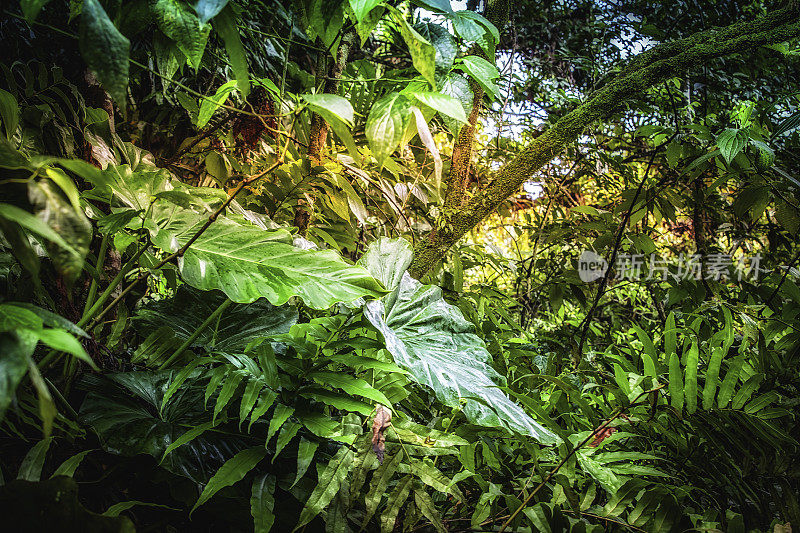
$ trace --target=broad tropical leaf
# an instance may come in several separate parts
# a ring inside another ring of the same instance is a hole
[[[439,288],[423,285],[406,274],[394,292],[379,301],[369,302],[365,308],[365,315],[384,337],[387,348],[393,355],[397,364],[409,371],[416,381],[431,388],[439,400],[451,407],[463,407],[465,415],[471,422],[486,426],[504,427],[534,438],[543,443],[555,443],[559,438],[528,416],[523,409],[508,398],[499,388],[500,377],[490,365],[491,357],[484,344],[473,332],[472,326],[463,317],[461,311],[445,302]]]

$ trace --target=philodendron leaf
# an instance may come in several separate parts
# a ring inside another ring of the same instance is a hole
[[[410,111],[411,103],[409,99],[396,91],[380,99],[372,108],[366,122],[365,133],[374,156],[381,166],[384,161],[398,146],[411,117]]]
[[[89,426],[97,433],[104,450],[110,453],[129,457],[147,453],[160,462],[160,466],[178,475],[186,477],[197,483],[206,483],[221,464],[246,446],[243,438],[225,431],[208,431],[195,435],[186,435],[188,428],[198,427],[211,420],[211,413],[203,408],[204,387],[195,380],[197,373],[190,370],[188,378],[162,407],[163,400],[166,392],[181,375],[177,371],[111,373],[101,377],[87,375],[80,384],[90,390],[80,408],[79,419],[82,424]],[[175,441],[183,444],[178,446],[171,446]],[[170,454],[164,454],[171,447]]]
[[[96,74],[103,87],[124,111],[126,107],[126,94],[128,82],[130,41],[118,31],[106,13],[98,0],[83,0],[79,39],[79,46],[83,57],[87,64]]]
[[[200,18],[184,3],[178,0],[157,0],[150,5],[157,23],[162,32],[177,43],[179,49],[183,52],[192,68],[197,70],[201,62],[210,31],[211,26],[202,22]]]
[[[365,268],[389,290],[393,290],[400,282],[405,272],[410,265],[413,258],[413,250],[410,243],[404,239],[381,237],[370,245],[364,254],[357,263]]]
[[[364,310],[365,316],[383,335],[388,349],[398,365],[408,370],[416,381],[431,388],[441,402],[450,407],[463,407],[464,415],[473,423],[486,426],[503,427],[533,438],[542,443],[552,444],[559,440],[555,435],[528,416],[523,409],[508,398],[498,387],[501,377],[490,365],[490,355],[481,339],[474,334],[472,325],[464,318],[459,309],[445,302],[438,287],[423,285],[406,273],[395,291],[381,300],[368,302]]]
[[[263,298],[249,304],[233,304],[223,313],[215,323],[205,329],[194,340],[191,346],[200,347],[206,352],[217,354],[243,354],[251,342],[267,336],[287,332],[297,322],[298,314],[297,307],[291,306],[275,307]],[[165,326],[169,326],[176,337],[182,341],[191,337],[206,318],[210,316],[227,297],[219,291],[199,291],[183,284],[172,298],[151,302],[141,308],[134,318],[134,327],[143,334],[155,331]]]
[[[742,150],[745,146],[749,137],[747,131],[742,129],[728,128],[717,136],[717,145],[726,162],[731,163]]]
[[[299,296],[308,306],[318,309],[325,309],[338,302],[350,302],[361,297],[376,298],[384,294],[382,287],[364,268],[349,265],[333,251],[310,251],[300,249],[275,239],[283,239],[284,231],[265,231],[253,225],[243,225],[221,216],[191,245],[179,262],[179,267],[184,280],[192,286],[203,290],[220,289],[233,301],[239,303],[249,303],[265,296],[273,305],[283,305],[293,296]],[[153,232],[153,244],[166,251],[175,252],[193,237],[208,219],[187,210],[177,209],[172,212],[162,211],[155,222],[158,227]]]

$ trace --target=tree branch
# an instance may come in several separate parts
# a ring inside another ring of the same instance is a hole
[[[498,171],[485,189],[477,192],[467,204],[456,210],[442,209],[436,228],[415,246],[415,258],[410,270],[414,277],[420,278],[439,261],[450,247],[517,191],[533,174],[561,152],[568,144],[575,141],[590,124],[610,117],[626,102],[642,94],[648,88],[714,58],[753,50],[765,44],[782,42],[800,36],[797,8],[790,6],[750,21],[737,23],[724,28],[701,32],[684,39],[659,45],[634,57],[613,80],[593,93],[587,101],[560,119],[549,129],[530,143],[518,156]]]

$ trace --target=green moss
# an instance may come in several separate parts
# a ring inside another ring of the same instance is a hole
[[[771,13],[752,21],[742,22],[720,29],[705,31],[681,40],[659,45],[633,58],[612,81],[597,91],[584,103],[560,119],[548,130],[534,140],[515,158],[496,173],[488,186],[475,194],[467,205],[461,205],[467,191],[453,183],[449,184],[445,206],[436,230],[418,243],[410,272],[417,278],[421,277],[441,259],[449,248],[512,195],[537,171],[579,137],[586,127],[595,122],[610,117],[625,102],[640,95],[648,88],[711,59],[754,49],[767,44],[778,43],[800,36],[800,24],[797,10],[791,6]]]

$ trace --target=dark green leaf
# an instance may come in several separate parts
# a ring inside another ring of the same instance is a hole
[[[120,33],[109,18],[98,0],[83,0],[79,40],[81,53],[88,66],[94,71],[103,87],[120,107],[125,111],[128,81],[130,41]]]
[[[230,486],[241,480],[249,472],[266,456],[267,450],[262,446],[255,447],[243,450],[224,463],[209,481],[195,504],[190,511],[190,515],[200,506],[210,499],[217,492],[223,488]]]

